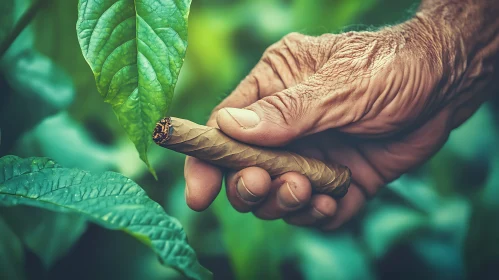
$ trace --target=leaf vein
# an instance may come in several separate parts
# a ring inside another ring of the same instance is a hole
[[[99,22],[102,18],[103,15],[113,7],[117,4],[124,1],[118,0],[112,4],[101,13],[96,20],[96,23],[93,25],[91,34],[90,34],[89,38],[88,47],[86,51],[86,56],[88,56],[88,52],[89,52],[92,39],[95,32],[95,30]]]

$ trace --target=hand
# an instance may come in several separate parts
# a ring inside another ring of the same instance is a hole
[[[469,57],[461,55],[460,38],[445,37],[444,27],[437,31],[438,25],[423,14],[418,14],[414,19],[400,25],[373,32],[352,32],[336,35],[328,34],[316,38],[293,33],[287,36],[266,51],[261,60],[230,96],[225,99],[213,112],[208,125],[218,127],[232,138],[255,145],[277,147],[284,146],[300,154],[347,165],[352,170],[353,178],[348,194],[342,199],[337,201],[326,195],[312,194],[312,188],[307,178],[297,173],[287,173],[272,179],[264,169],[252,167],[237,171],[229,171],[226,175],[227,195],[233,207],[240,212],[252,212],[261,219],[283,219],[289,223],[302,226],[316,226],[325,230],[335,229],[353,216],[380,187],[426,161],[443,145],[452,129],[460,124],[475,111],[491,90],[491,83],[475,82],[476,62],[466,65]],[[208,207],[219,193],[223,174],[222,169],[188,156],[185,169],[187,203],[192,209],[200,211]]]

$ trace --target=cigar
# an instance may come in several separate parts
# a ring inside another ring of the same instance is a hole
[[[153,133],[153,139],[155,143],[162,147],[201,159],[215,165],[231,169],[238,170],[253,166],[263,168],[273,177],[289,172],[297,172],[307,177],[312,184],[314,193],[326,194],[334,198],[341,198],[347,193],[351,178],[351,172],[346,166],[332,163],[325,163],[319,160],[302,156],[285,150],[271,149],[245,144],[231,138],[216,128],[204,126],[183,119],[167,117],[158,122]]]

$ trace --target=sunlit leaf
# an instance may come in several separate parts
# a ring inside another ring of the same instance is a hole
[[[80,0],[78,7],[78,15],[77,30],[79,42],[84,55],[94,73],[98,89],[106,102],[111,104],[121,124],[135,145],[142,160],[150,167],[147,155],[148,147],[152,141],[151,134],[157,121],[165,115],[170,105],[178,75],[183,62],[187,45],[187,21],[191,0],[167,0],[163,1],[149,0],[117,0]],[[155,174],[151,166],[150,171]]]
[[[63,168],[51,160],[40,158],[33,158],[23,159],[13,156],[7,156],[0,159],[0,205],[6,206],[25,205],[32,206],[59,212],[80,214],[91,221],[109,229],[124,231],[141,241],[157,253],[164,264],[177,269],[191,279],[199,279],[208,277],[209,273],[197,263],[196,254],[187,243],[186,236],[177,220],[165,214],[161,206],[151,200],[139,186],[129,179],[119,174],[111,172],[95,174],[75,169]]]

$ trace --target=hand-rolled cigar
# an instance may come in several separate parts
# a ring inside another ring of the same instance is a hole
[[[289,151],[257,147],[242,143],[229,137],[216,128],[199,125],[188,120],[167,117],[158,122],[154,131],[153,136],[155,143],[163,147],[198,158],[216,165],[236,170],[256,166],[264,169],[273,177],[289,172],[297,172],[302,174],[310,180],[315,193],[327,194],[334,198],[341,198],[346,194],[350,183],[351,173],[347,167],[337,164],[327,164],[319,160],[302,156]]]

